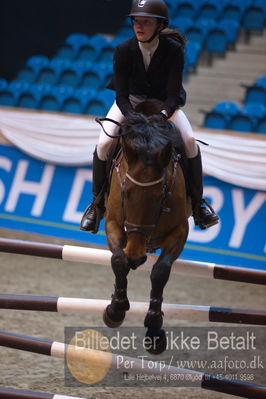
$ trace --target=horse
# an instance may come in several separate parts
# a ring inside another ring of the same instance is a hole
[[[162,328],[163,322],[162,302],[164,289],[169,278],[172,264],[180,255],[186,242],[188,234],[188,218],[191,214],[191,206],[188,198],[184,176],[179,160],[180,154],[176,154],[176,149],[180,142],[181,138],[172,122],[152,113],[132,113],[122,124],[120,130],[121,156],[116,160],[111,179],[109,193],[106,205],[105,228],[109,248],[112,253],[111,260],[112,269],[115,276],[115,286],[111,301],[105,310],[103,316],[104,323],[109,327],[114,328],[121,325],[130,306],[127,296],[127,277],[130,270],[135,270],[147,260],[147,253],[160,249],[160,255],[154,264],[150,275],[151,285],[149,308],[144,321],[144,325],[147,329],[145,336],[155,344],[146,349],[149,353],[158,354],[164,351],[166,347],[166,334]]]

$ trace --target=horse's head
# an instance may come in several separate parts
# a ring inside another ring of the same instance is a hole
[[[150,236],[158,221],[161,213],[166,189],[166,168],[170,161],[172,156],[174,143],[177,135],[172,123],[164,120],[160,116],[156,115],[146,116],[142,114],[133,114],[126,119],[122,126],[122,145],[123,153],[127,162],[127,168],[126,177],[123,188],[124,205],[126,220],[125,224],[127,228],[128,234],[134,232],[143,234],[147,237]]]

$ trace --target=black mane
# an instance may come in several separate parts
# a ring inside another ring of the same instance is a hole
[[[167,120],[163,120],[160,115],[153,115],[147,116],[140,113],[135,113],[128,116],[122,125],[122,131],[123,139],[127,141],[134,150],[138,153],[141,158],[148,154],[155,154],[159,152],[170,142],[173,148],[181,147],[181,138],[179,133],[174,124]]]

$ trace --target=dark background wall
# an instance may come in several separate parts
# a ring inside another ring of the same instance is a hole
[[[10,80],[14,78],[17,72],[28,57],[37,54],[41,54],[52,57],[58,47],[70,33],[78,32],[90,35],[98,33],[114,34],[130,9],[131,4],[131,0],[0,0],[0,77]]]

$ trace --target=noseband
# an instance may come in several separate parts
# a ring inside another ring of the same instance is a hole
[[[168,185],[166,175],[166,169],[163,174],[159,179],[147,182],[141,182],[133,178],[127,171],[124,178],[122,178],[120,161],[114,160],[115,164],[115,168],[119,179],[121,189],[122,203],[122,207],[125,215],[125,208],[124,204],[126,179],[130,180],[134,185],[141,187],[151,187],[163,182],[161,199],[160,210],[156,223],[152,224],[137,224],[131,223],[127,221],[126,216],[124,223],[125,228],[128,235],[134,232],[142,234],[147,242],[149,241],[154,230],[158,222],[162,212],[170,212],[170,209],[163,206],[167,198],[171,193],[171,189],[169,192]],[[174,164],[173,183],[174,183],[177,165],[178,159],[174,159]]]
[[[164,180],[164,174],[160,179],[149,182],[144,182],[146,183],[140,182],[136,180],[132,177],[130,176],[128,172],[126,172],[126,177],[133,183],[138,186],[143,187],[150,187],[156,185]]]
[[[146,225],[142,224],[142,225],[131,223],[126,220],[125,220],[124,224],[128,235],[129,234],[135,232],[142,234],[146,239],[148,241],[150,237],[156,226],[156,222],[155,224]],[[134,184],[140,187],[151,187],[156,185],[166,180],[165,177],[165,171],[164,174],[158,179],[153,181],[147,182],[141,182],[137,180],[130,176],[128,172],[127,171],[125,177],[128,179]],[[167,192],[166,191],[166,183],[163,187],[163,193]],[[162,197],[161,204],[164,202],[165,196],[164,194]],[[123,190],[122,193],[122,199],[124,196]],[[161,210],[159,215],[160,217],[161,212]],[[122,186],[121,189],[122,190]]]

